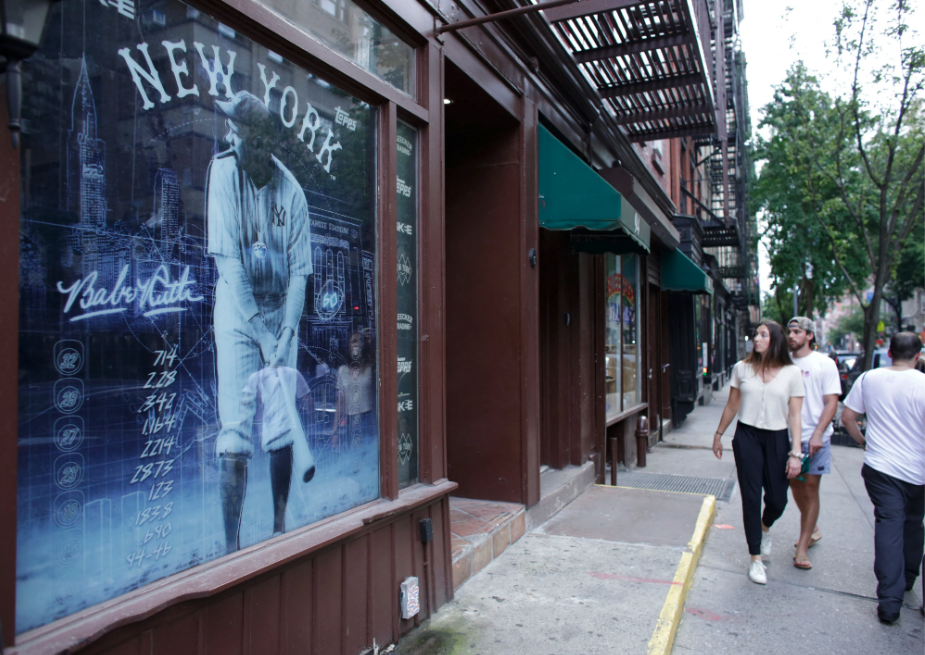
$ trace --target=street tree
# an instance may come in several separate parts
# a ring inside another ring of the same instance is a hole
[[[922,224],[925,199],[925,128],[923,122],[922,91],[925,84],[925,50],[906,26],[912,9],[908,0],[849,0],[835,22],[834,57],[843,70],[851,72],[851,82],[841,94],[827,95],[801,63],[793,67],[767,107],[762,124],[771,127],[772,138],[759,144],[759,156],[766,160],[759,179],[757,198],[766,215],[767,235],[772,253],[772,273],[778,285],[805,285],[805,268],[811,264],[813,273],[807,309],[818,307],[817,291],[821,286],[823,302],[848,291],[858,299],[864,315],[862,371],[870,367],[885,289],[893,274],[898,258],[916,226]]]
[[[903,328],[902,303],[913,297],[915,289],[925,287],[925,225],[919,224],[914,230],[912,235],[906,242],[895,263],[891,278],[884,291],[884,299],[893,311],[896,324],[896,330],[900,332]]]

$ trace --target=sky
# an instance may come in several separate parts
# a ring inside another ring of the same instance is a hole
[[[835,32],[833,22],[839,13],[842,5],[841,0],[744,0],[743,16],[740,24],[741,44],[746,56],[747,66],[746,71],[752,127],[755,132],[761,119],[761,109],[772,100],[775,86],[783,81],[789,68],[798,60],[803,60],[810,72],[819,76],[823,90],[835,94],[851,84],[851,71],[845,66],[839,68],[833,54],[827,59],[826,49],[834,43]],[[759,246],[759,280],[762,293],[770,291],[770,270],[767,253],[762,242]],[[909,24],[920,35],[925,35],[925,3],[914,14]],[[881,0],[885,5],[890,0]]]

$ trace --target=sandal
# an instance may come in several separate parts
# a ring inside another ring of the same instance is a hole
[[[812,533],[811,538],[807,547],[808,548],[813,547],[816,543],[822,539],[822,535],[819,531]],[[798,547],[798,542],[794,542],[794,547]]]
[[[793,562],[795,567],[804,570],[808,570],[812,569],[812,565],[810,561],[806,558],[799,560],[794,555]]]

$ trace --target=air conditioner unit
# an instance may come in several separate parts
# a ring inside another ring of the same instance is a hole
[[[159,10],[153,9],[146,12],[142,15],[142,23],[145,25],[156,25],[162,27],[166,25],[166,14]]]

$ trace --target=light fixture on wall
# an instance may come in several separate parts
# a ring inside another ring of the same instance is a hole
[[[21,61],[30,56],[37,50],[40,43],[49,9],[56,0],[0,0],[0,59],[0,72],[6,72],[8,88],[7,97],[10,120],[9,127],[12,137],[13,148],[18,149],[21,126]]]

